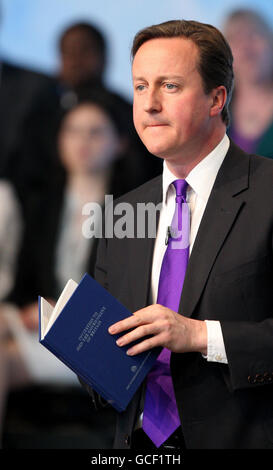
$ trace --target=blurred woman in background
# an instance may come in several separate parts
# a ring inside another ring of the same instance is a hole
[[[111,194],[115,198],[138,185],[142,169],[135,154],[130,153],[130,129],[111,94],[102,92],[94,94],[81,90],[78,94],[77,102],[68,110],[61,114],[57,128],[57,145],[56,166],[47,189],[33,196],[30,206],[19,271],[12,299],[19,305],[25,307],[34,301],[37,306],[37,296],[41,295],[56,299],[60,294],[68,278],[72,277],[77,283],[86,270],[93,275],[96,253],[97,239],[83,237],[82,226],[86,218],[82,213],[83,206],[89,202],[97,202],[103,206],[105,194]]]
[[[232,49],[234,61],[235,87],[231,104],[231,112],[232,116],[231,125],[228,133],[233,140],[247,152],[258,154],[273,158],[273,35],[272,30],[264,18],[254,11],[246,9],[239,9],[232,12],[225,21],[223,31]]]

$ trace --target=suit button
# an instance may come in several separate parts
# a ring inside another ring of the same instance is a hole
[[[256,374],[255,378],[256,380],[256,382],[260,383],[264,383],[264,377],[260,374]]]
[[[267,372],[266,371],[263,375],[264,379],[267,383],[271,383],[273,380],[273,374],[271,374]]]
[[[250,384],[255,384],[257,382],[256,377],[250,376],[249,375],[247,379]]]
[[[130,442],[131,440],[129,435],[126,435],[125,440],[125,444],[128,446],[130,446]]]

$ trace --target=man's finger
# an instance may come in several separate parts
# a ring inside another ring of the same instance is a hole
[[[132,356],[139,354],[143,352],[159,346],[162,346],[163,339],[162,335],[164,334],[162,333],[155,336],[150,337],[128,349],[126,353],[127,355]]]
[[[110,334],[116,334],[129,329],[134,328],[146,322],[151,320],[154,316],[155,315],[149,315],[148,317],[149,312],[151,314],[153,310],[148,307],[145,308],[140,310],[134,313],[133,315],[110,326],[108,330]]]
[[[152,324],[148,324],[142,325],[134,329],[130,332],[119,338],[116,343],[120,346],[124,346],[143,337],[158,334],[161,330],[160,326],[156,323],[150,323]]]

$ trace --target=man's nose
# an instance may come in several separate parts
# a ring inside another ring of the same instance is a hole
[[[162,106],[159,91],[154,89],[149,89],[146,94],[144,106],[144,110],[149,113],[155,112],[159,112],[162,110]]]

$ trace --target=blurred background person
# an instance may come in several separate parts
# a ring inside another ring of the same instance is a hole
[[[247,9],[235,9],[227,18],[223,27],[223,31],[231,47],[234,59],[235,86],[231,106],[231,125],[228,133],[233,140],[246,151],[273,158],[273,33],[269,24],[258,12]]]
[[[2,54],[0,56],[0,154],[0,177],[12,180],[12,168],[14,164],[13,154],[18,151],[18,146],[20,146],[23,138],[23,130],[26,121],[33,110],[40,107],[44,101],[44,96],[48,97],[54,94],[55,83],[53,79],[44,73],[38,72],[14,63]],[[2,21],[2,6],[0,2],[0,29]]]
[[[6,376],[15,364],[19,365],[20,361],[13,361],[13,352],[9,348],[9,343],[10,336],[3,318],[1,308],[1,303],[10,293],[14,285],[15,279],[16,265],[18,253],[21,245],[23,229],[23,223],[20,205],[17,199],[13,188],[10,183],[2,179],[0,182],[0,437],[2,432],[3,414],[5,406],[6,388],[7,383]],[[18,382],[23,383],[25,379],[24,367],[16,367],[16,371],[12,375],[17,377]],[[0,448],[1,446],[1,438],[0,440]]]
[[[59,68],[57,74],[60,86],[60,91],[64,93],[63,98],[63,107],[73,105],[73,95],[68,94],[67,103],[65,93],[87,84],[91,87],[104,87],[104,75],[107,59],[106,41],[104,36],[100,30],[90,23],[84,22],[77,22],[66,28],[60,35],[58,43],[58,47],[60,58]],[[71,96],[72,103],[70,103],[69,96]]]
[[[48,95],[49,91],[52,90],[53,83],[52,79],[44,74],[27,69],[12,63],[2,57],[0,60],[0,146],[1,150],[0,167],[0,176],[7,176],[10,165],[10,157],[16,150],[22,138],[22,129],[26,120],[29,115],[39,104],[43,95]]]

